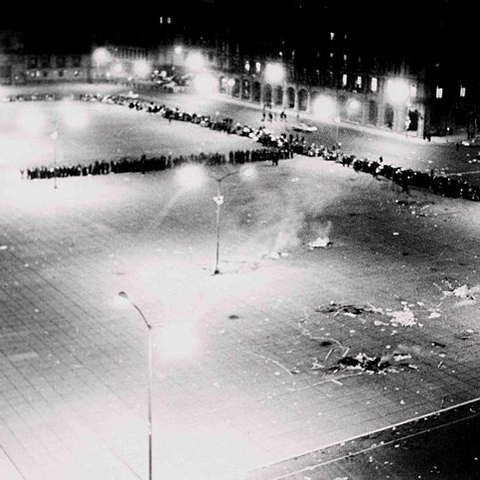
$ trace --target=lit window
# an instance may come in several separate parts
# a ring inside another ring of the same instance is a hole
[[[344,54],[343,56],[343,60],[346,64],[347,60],[347,54]]]
[[[248,61],[245,62],[245,67],[244,67],[246,72],[249,72],[250,70],[250,62]]]
[[[163,22],[163,17],[159,17],[159,23],[162,24]]]
[[[348,82],[348,78],[347,74],[343,74],[342,77],[342,87],[346,87]]]
[[[376,77],[372,77],[371,80],[370,88],[372,92],[376,92],[378,88],[378,79]]]
[[[334,57],[334,53],[332,52],[331,51],[329,55],[331,59],[332,58]]]
[[[410,90],[409,97],[411,98],[415,98],[417,94],[417,89],[416,85],[412,85],[410,86]]]
[[[255,67],[257,73],[259,73],[261,70],[261,64],[260,62],[256,62]]]
[[[361,89],[362,87],[362,78],[359,74],[359,76],[357,76],[355,82],[355,86],[357,89]]]
[[[167,17],[167,23],[170,24],[171,24],[171,17]]]
[[[330,40],[333,40],[335,35],[334,32],[330,32]]]
[[[437,99],[441,99],[443,96],[443,88],[438,86],[436,88],[436,97]]]
[[[460,97],[463,97],[461,98],[465,97],[466,93],[466,88],[464,86],[460,86]]]

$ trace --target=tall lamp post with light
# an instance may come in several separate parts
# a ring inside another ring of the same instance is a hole
[[[217,183],[217,190],[216,194],[213,198],[213,200],[216,205],[216,244],[215,265],[213,275],[216,275],[220,273],[220,269],[219,265],[220,261],[221,214],[221,208],[224,202],[224,196],[222,192],[222,182],[233,175],[241,175],[248,179],[254,176],[255,171],[252,167],[242,169],[228,172],[219,177],[212,175],[207,176]],[[188,165],[178,170],[177,179],[181,185],[190,189],[196,188],[203,183],[206,176],[203,168],[197,165]]]
[[[148,434],[149,438],[148,451],[148,460],[149,480],[152,480],[153,466],[152,449],[153,441],[152,418],[152,355],[153,351],[152,330],[152,326],[147,319],[141,310],[128,296],[126,292],[122,291],[117,294],[121,299],[129,303],[139,314],[147,327],[148,335],[148,393]]]
[[[265,81],[272,85],[274,87],[283,84],[285,77],[285,70],[284,66],[280,63],[267,63],[265,67]],[[272,87],[272,107],[275,103],[275,91]],[[282,108],[283,106],[283,100],[282,102]]]
[[[248,168],[246,169],[229,172],[220,177],[209,176],[217,182],[217,195],[213,197],[213,201],[215,202],[216,206],[216,246],[215,267],[212,275],[216,275],[220,273],[219,260],[220,262],[220,221],[221,207],[224,202],[224,197],[222,194],[221,183],[227,178],[231,176],[240,174],[248,178],[252,176],[254,172],[252,168]]]
[[[386,95],[389,101],[397,107],[405,112],[407,119],[408,113],[407,109],[410,105],[410,86],[407,80],[400,78],[390,78],[386,83]]]

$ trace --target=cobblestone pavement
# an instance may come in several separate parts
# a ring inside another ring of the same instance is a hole
[[[225,182],[226,201],[222,209],[221,275],[212,275],[215,251],[215,214],[210,192],[179,192],[171,171],[148,175],[139,174],[63,179],[55,191],[50,182],[2,181],[0,232],[0,479],[147,479],[147,330],[134,308],[120,309],[114,300],[118,291],[126,291],[154,326],[153,389],[154,478],[209,479],[245,478],[253,470],[479,396],[478,353],[478,204],[415,193],[408,197],[392,190],[390,184],[322,160],[296,158],[274,167],[259,164],[256,181],[245,185],[232,178]],[[383,359],[377,372],[353,363],[353,359],[359,354]],[[325,248],[307,247],[318,238],[331,241]],[[196,348],[182,357],[174,355],[193,341]],[[348,370],[338,363],[347,358],[352,361]]]

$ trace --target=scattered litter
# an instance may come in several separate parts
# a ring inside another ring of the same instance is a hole
[[[398,236],[400,234],[397,232],[393,232],[394,237],[395,236]]]
[[[430,319],[438,318],[442,315],[438,312],[436,311],[432,311],[428,317]]]
[[[413,313],[408,306],[405,305],[403,310],[399,311],[393,311],[386,314],[394,318],[389,321],[392,325],[396,326],[400,325],[401,326],[410,327],[416,325],[417,323]]]
[[[315,359],[314,357],[313,362],[311,369],[312,370],[324,369],[326,367],[322,364],[318,362],[320,361],[316,358]]]
[[[268,258],[273,259],[279,259],[280,257],[280,256],[279,252],[275,252],[274,251],[270,252],[267,256]]]
[[[8,246],[6,245],[0,245],[0,250],[7,250],[8,248]]]
[[[299,177],[294,177],[290,180],[293,182],[298,182],[299,181]]]
[[[332,301],[328,306],[319,306],[314,308],[315,312],[322,313],[335,313],[336,316],[340,313],[349,314],[348,316],[354,316],[363,314],[372,310],[368,307],[362,306],[358,306],[351,304],[338,304]]]
[[[412,358],[410,354],[405,354],[397,353],[393,355],[393,359],[398,362],[401,361]]]
[[[453,295],[459,298],[466,299],[470,299],[474,300],[475,296],[471,293],[470,294],[470,289],[466,286],[468,285],[463,285],[453,290]]]
[[[363,353],[358,353],[355,357],[349,356],[345,356],[338,360],[337,364],[330,369],[337,371],[339,368],[349,370],[360,370],[375,373],[380,371],[389,369],[391,366],[389,362],[383,357],[370,357]]]
[[[469,300],[475,300],[475,296],[472,290],[466,284],[459,286],[455,287],[449,280],[443,280],[448,289],[448,291],[442,290],[444,297],[450,296],[452,295],[458,298]]]
[[[331,245],[332,245],[332,243],[329,239],[328,237],[319,237],[314,241],[308,242],[308,245],[309,249],[320,248],[325,248]]]

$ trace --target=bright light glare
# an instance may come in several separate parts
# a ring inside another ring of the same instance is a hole
[[[193,352],[196,345],[196,340],[192,325],[189,323],[180,322],[182,323],[168,325],[161,328],[160,335],[160,347],[162,356],[169,358],[177,358],[184,357]]]
[[[215,91],[216,84],[216,80],[212,75],[207,73],[202,74],[198,75],[194,78],[193,84],[194,82],[194,87],[198,92],[203,93],[211,93]]]
[[[318,119],[323,120],[328,120],[332,118],[336,113],[336,104],[334,100],[330,97],[324,96],[323,95],[316,98],[313,104],[313,110],[314,114]]]
[[[145,60],[138,60],[134,62],[134,66],[133,66],[135,74],[140,77],[145,77],[150,73],[151,69],[149,63]]]
[[[19,125],[25,130],[32,132],[40,132],[46,125],[46,121],[41,111],[33,109],[31,111],[30,109],[27,111],[23,111],[18,118]]]
[[[235,79],[231,78],[227,81],[227,85],[230,87],[233,87],[235,84]]]
[[[265,76],[267,81],[273,83],[280,83],[283,79],[285,75],[284,67],[280,64],[267,64],[265,70]]]
[[[61,106],[61,112],[63,124],[69,128],[82,128],[86,126],[88,122],[88,118],[86,110],[78,105],[74,103],[69,101],[64,101]]]
[[[95,49],[92,55],[94,62],[98,65],[103,65],[107,63],[111,60],[111,55],[109,51],[105,48],[104,47],[100,47],[96,49]]]
[[[206,176],[204,169],[199,165],[187,165],[178,169],[176,175],[177,180],[181,186],[190,190],[195,189],[199,187],[204,183]]]
[[[113,72],[117,74],[120,74],[122,72],[123,68],[121,63],[117,62],[113,67]]]
[[[360,106],[360,102],[359,101],[355,99],[351,99],[348,103],[348,109],[350,113],[355,113],[359,110]]]
[[[185,61],[186,65],[188,69],[194,71],[198,71],[202,69],[205,65],[205,60],[203,56],[200,52],[191,52],[187,57]]]
[[[174,49],[175,54],[180,55],[183,51],[183,50],[182,46],[176,46]]]
[[[242,176],[246,179],[252,179],[256,177],[257,171],[254,167],[249,167],[241,171]]]
[[[386,86],[386,92],[388,97],[392,102],[397,103],[406,103],[409,97],[410,89],[408,84],[405,80],[399,79],[389,79]]]

